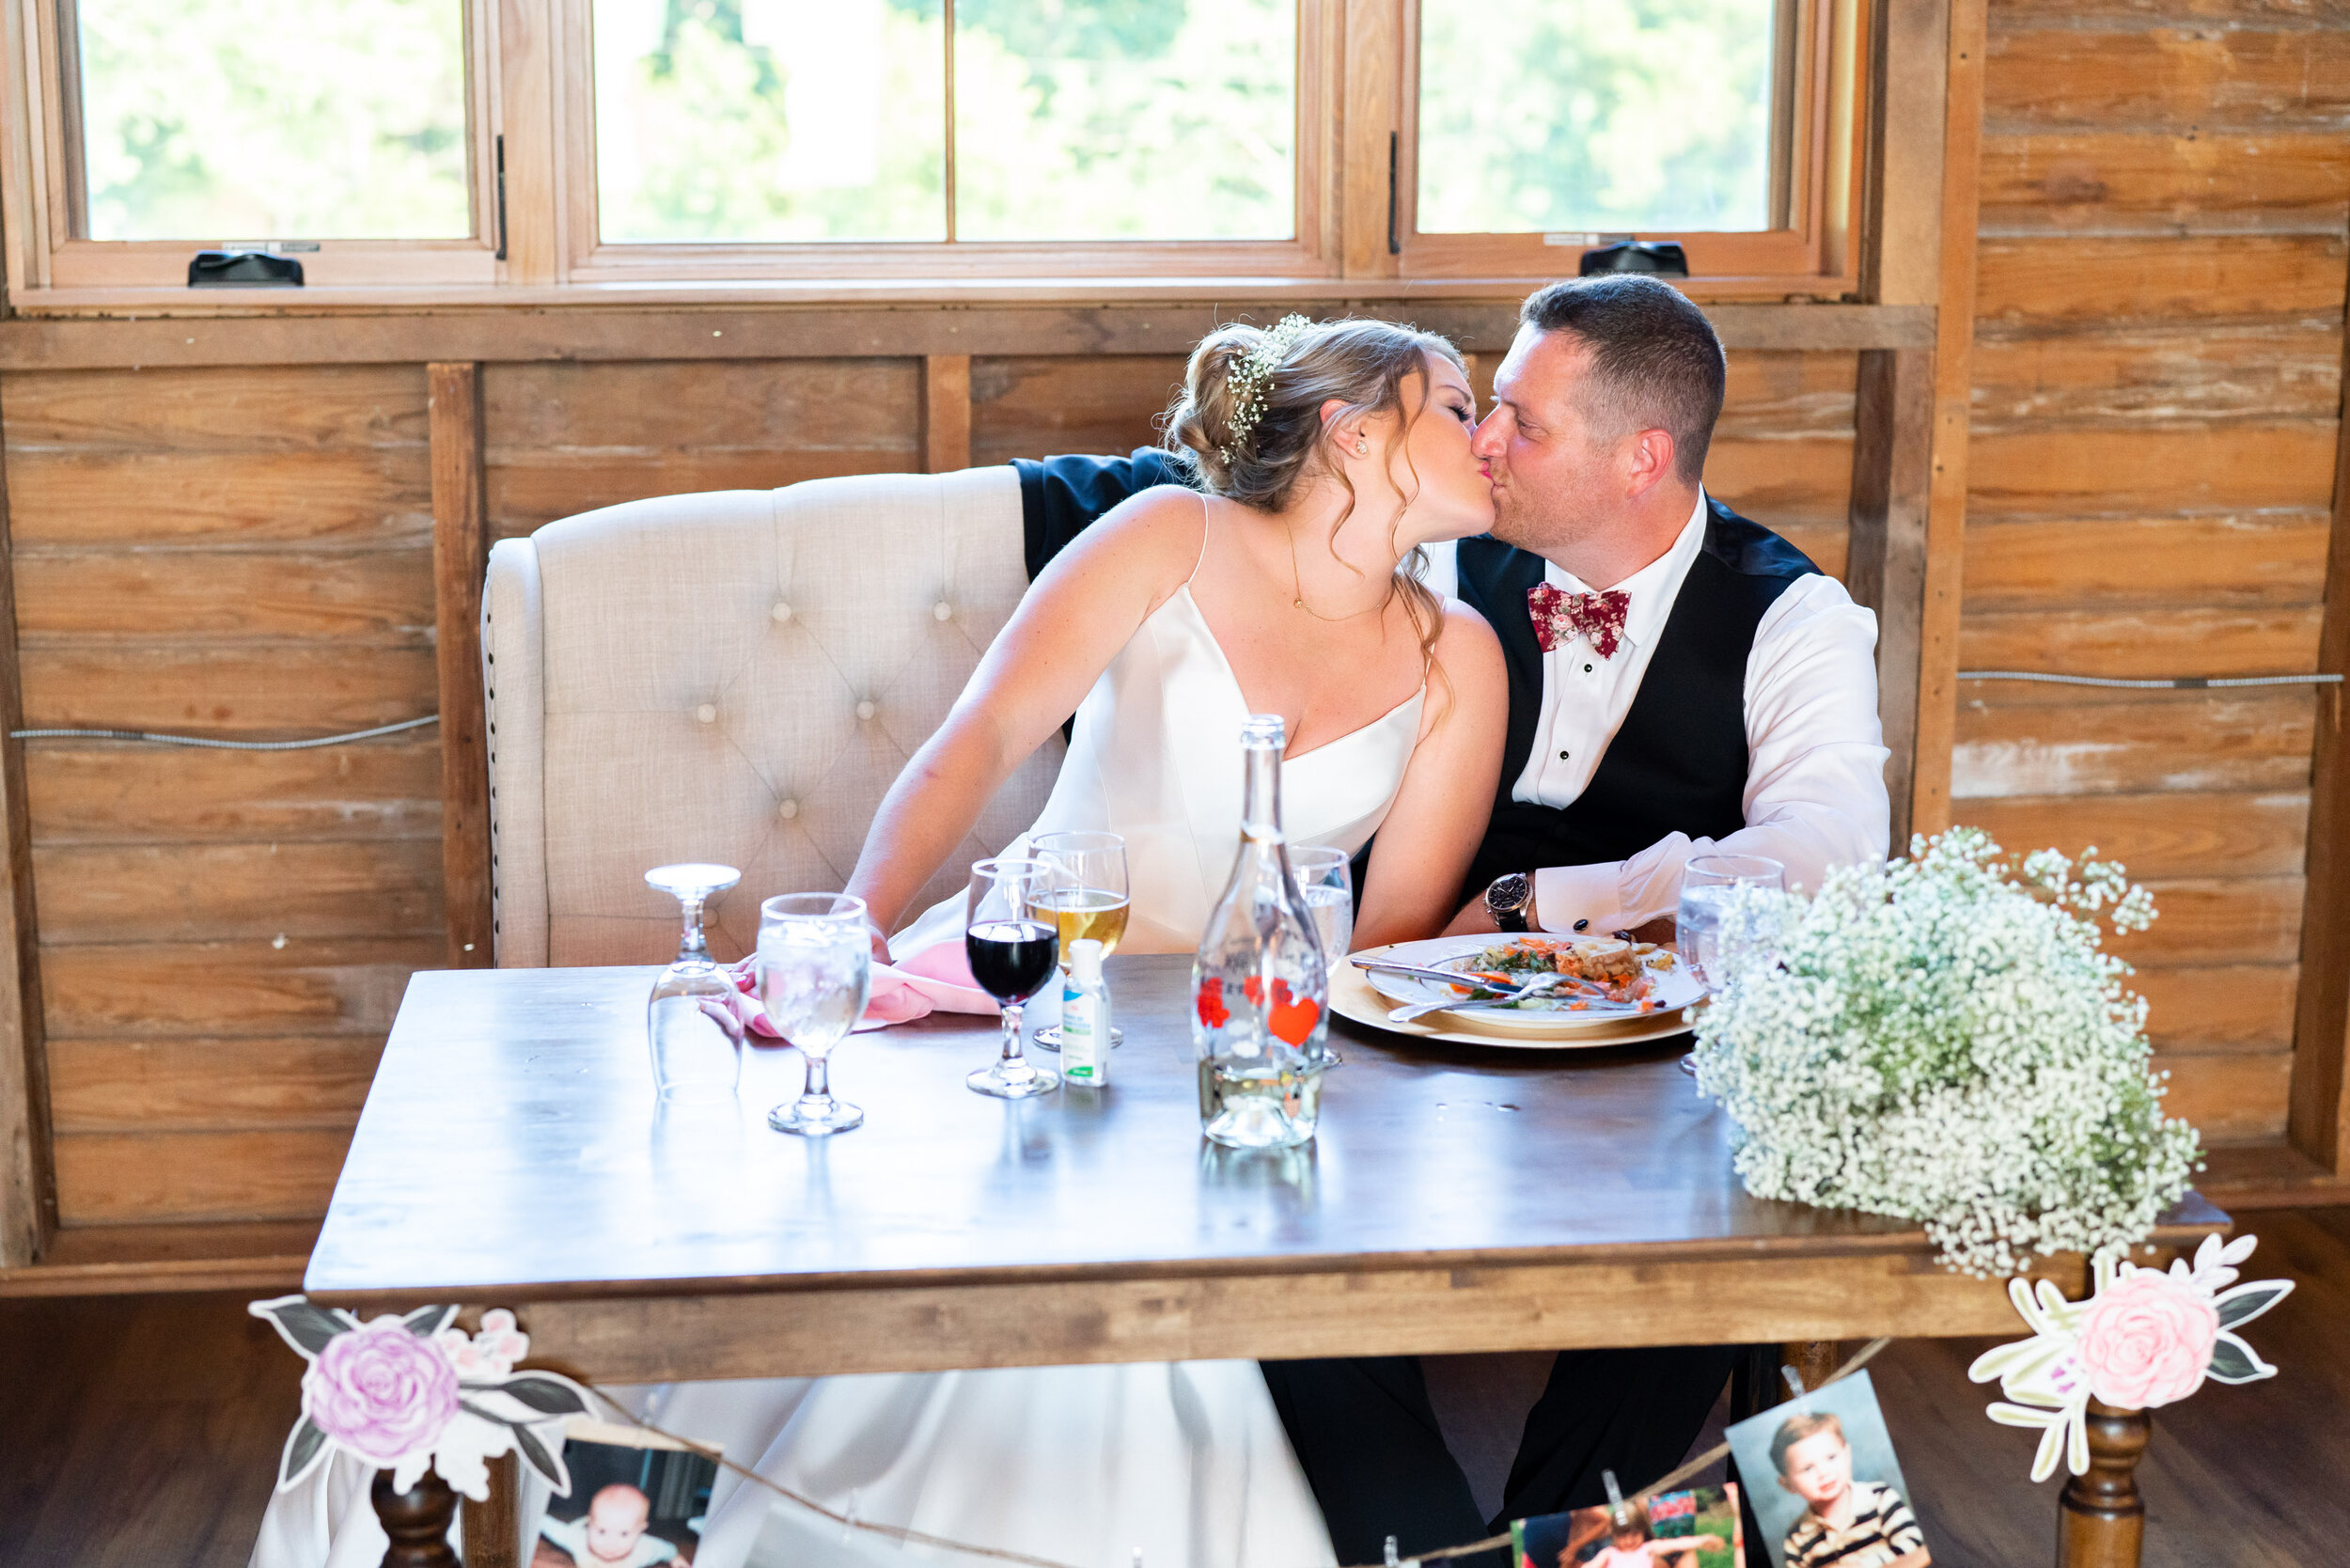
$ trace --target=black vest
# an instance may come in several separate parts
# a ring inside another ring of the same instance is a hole
[[[1630,708],[1581,796],[1565,808],[1517,802],[1511,793],[1527,767],[1543,706],[1543,657],[1536,641],[1527,594],[1544,578],[1544,559],[1484,536],[1460,541],[1457,557],[1460,597],[1485,616],[1501,640],[1511,685],[1507,749],[1492,821],[1464,887],[1465,899],[1508,871],[1622,860],[1675,832],[1717,839],[1745,827],[1743,802],[1749,763],[1744,711],[1746,670],[1756,631],[1766,610],[1793,582],[1818,570],[1794,545],[1710,498],[1703,544],[1688,570]]]

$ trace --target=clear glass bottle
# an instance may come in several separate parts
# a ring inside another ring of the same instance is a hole
[[[1323,1077],[1333,1059],[1327,1048],[1328,972],[1314,921],[1296,882],[1280,827],[1279,782],[1286,725],[1278,715],[1251,715],[1243,729],[1245,791],[1240,848],[1230,881],[1210,916],[1194,963],[1192,1029],[1198,1060],[1203,1133],[1213,1142],[1237,1148],[1291,1147],[1316,1136]]]

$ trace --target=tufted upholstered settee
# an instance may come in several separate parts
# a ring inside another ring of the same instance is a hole
[[[1008,465],[934,476],[894,475],[820,479],[767,492],[713,492],[636,501],[558,521],[493,548],[483,597],[482,640],[489,731],[496,960],[502,967],[664,962],[676,949],[675,901],[644,886],[643,871],[664,862],[704,859],[741,868],[743,884],[718,901],[709,929],[713,951],[729,960],[755,945],[759,900],[780,891],[838,889],[847,879],[881,797],[913,751],[932,732],[1027,586],[1018,478]],[[993,853],[1035,819],[1061,762],[1058,734],[1010,777],[922,896],[923,904],[961,888],[969,861]]]

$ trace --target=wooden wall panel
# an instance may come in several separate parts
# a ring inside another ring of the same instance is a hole
[[[300,1218],[321,1213],[364,1082],[409,971],[438,957],[442,914],[439,750],[431,732],[320,751],[247,754],[68,741],[30,742],[26,768],[62,1224]],[[424,370],[419,365],[14,374],[0,388],[18,546],[19,628],[28,723],[39,727],[134,728],[273,738],[359,728],[433,713],[435,632]]]
[[[2132,1],[1998,0],[1991,8],[1962,666],[2138,677],[2287,674],[2316,668],[2336,447],[2350,186],[2350,19],[2252,0]],[[1963,694],[1953,767],[1956,818],[1986,825],[2011,849],[2096,844],[2150,885],[2162,913],[2153,929],[2114,942],[2152,1007],[2150,1031],[2173,1079],[2170,1104],[2217,1140],[2277,1138],[2285,1128],[2309,820],[2310,752],[2321,702],[2305,688],[2136,693],[1971,682]]]
[[[921,363],[917,358],[704,362],[492,364],[483,370],[490,519],[494,538],[525,534],[554,519],[628,500],[709,489],[766,488],[841,474],[921,471]]]

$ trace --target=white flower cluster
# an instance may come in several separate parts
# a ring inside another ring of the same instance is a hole
[[[1977,1274],[2016,1274],[2032,1254],[2075,1250],[2111,1258],[2145,1237],[2199,1168],[2200,1138],[2187,1122],[2162,1114],[2163,1075],[2150,1071],[2145,1002],[2121,986],[2129,966],[2100,949],[2099,911],[2120,931],[2141,929],[2154,917],[2152,899],[2115,865],[2044,852],[2024,859],[2020,881],[1985,833],[1964,828],[1914,844],[1912,859],[1831,870],[1811,901],[1756,891],[1729,917],[1776,928],[1753,949],[1777,960],[1734,967],[1700,1023],[1695,1064],[1700,1090],[1723,1103],[1740,1133],[1734,1166],[1753,1195],[1921,1219],[1948,1266]]]
[[[1230,464],[1265,412],[1267,388],[1289,353],[1313,324],[1308,317],[1292,313],[1282,318],[1275,326],[1262,332],[1258,342],[1227,375],[1230,408],[1228,418],[1229,443],[1218,447],[1218,458]]]

